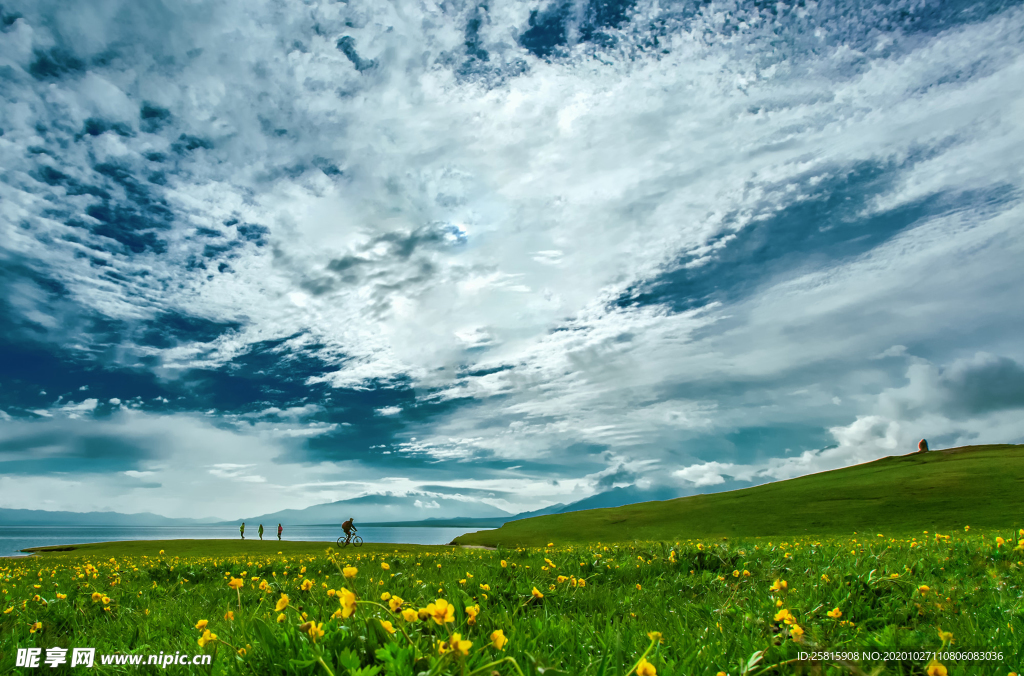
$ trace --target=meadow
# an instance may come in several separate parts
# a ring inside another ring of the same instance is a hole
[[[93,647],[98,654],[208,654],[210,666],[173,665],[160,669],[187,673],[442,676],[569,674],[602,676],[814,674],[1006,674],[1018,671],[1024,659],[1024,608],[1021,601],[1024,558],[1024,531],[960,528],[954,531],[893,535],[881,531],[822,537],[712,538],[665,541],[577,544],[552,541],[541,546],[492,550],[372,545],[343,551],[324,543],[263,543],[175,541],[100,544],[23,559],[0,560],[0,673],[35,673],[15,666],[16,648]],[[153,672],[159,667],[102,665],[96,657],[95,673]],[[43,664],[44,673],[79,673],[67,663],[53,669]],[[818,651],[830,651],[820,660],[800,658]]]
[[[510,522],[498,529],[461,535],[455,543],[472,545],[541,546],[550,541],[582,543],[620,539],[679,541],[695,538],[769,536],[809,537],[813,534],[847,534],[857,531],[899,533],[946,532],[970,523],[973,527],[1000,528],[1016,524],[1024,510],[1024,445],[1001,444],[963,447],[881,458],[872,462],[732,491],[704,494],[675,499],[545,516]]]

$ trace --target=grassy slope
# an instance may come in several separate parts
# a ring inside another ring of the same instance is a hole
[[[509,523],[499,529],[466,534],[455,540],[458,544],[539,546],[550,542],[605,542],[635,540],[672,540],[709,537],[814,534],[848,534],[854,531],[897,533],[959,529],[967,525],[982,527],[1023,526],[1024,489],[1024,445],[987,445],[884,458],[869,463],[730,492],[533,518]]]
[[[335,542],[297,541],[259,541],[234,539],[230,540],[196,539],[183,540],[126,541],[30,548],[23,550],[51,556],[68,555],[90,557],[157,556],[162,549],[167,556],[191,556],[224,557],[243,555],[254,556],[275,556],[280,552],[286,556],[320,556],[329,548],[341,554],[374,554],[399,552],[416,553],[429,551],[452,550],[446,547],[384,543],[367,543],[358,548],[348,547],[343,550],[337,548]]]

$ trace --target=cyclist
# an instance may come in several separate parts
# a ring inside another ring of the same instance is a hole
[[[352,536],[357,530],[353,523],[354,519],[355,518],[351,517],[341,525],[347,537],[346,541],[350,541]]]

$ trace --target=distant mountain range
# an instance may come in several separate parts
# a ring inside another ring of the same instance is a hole
[[[53,526],[182,526],[205,525],[217,523],[220,519],[212,518],[196,519],[170,518],[150,513],[128,514],[113,512],[81,512],[9,509],[0,508],[0,526],[18,525]]]
[[[480,502],[421,494],[401,496],[374,494],[351,499],[316,505],[303,509],[290,509],[239,520],[226,521],[215,518],[192,519],[164,517],[150,513],[128,514],[113,512],[79,512],[12,509],[0,509],[0,526],[26,525],[47,526],[185,526],[237,524],[243,521],[250,523],[301,525],[339,524],[350,517],[355,517],[357,525],[420,527],[437,527],[496,528],[505,523],[530,517],[625,505],[654,500],[664,500],[678,497],[677,493],[663,490],[645,491],[632,486],[609,490],[567,505],[560,503],[536,510],[513,514]]]
[[[477,501],[470,502],[453,498],[422,494],[399,496],[384,494],[372,494],[355,498],[316,505],[303,509],[290,509],[225,523],[245,522],[300,525],[338,524],[354,516],[357,525],[371,523],[383,524],[423,520],[427,515],[434,520],[447,520],[466,517],[467,513],[472,513],[475,518],[503,518],[508,521],[513,515],[505,511]]]

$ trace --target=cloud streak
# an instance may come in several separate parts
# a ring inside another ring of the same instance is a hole
[[[97,484],[67,484],[67,495],[92,505],[124,508],[143,491],[148,511],[198,516],[252,512],[254,489],[276,491],[281,509],[402,486],[438,485],[517,490],[480,499],[513,512],[628,484],[690,492],[782,478],[912,449],[915,438],[1021,441],[1021,318],[1010,311],[1021,282],[1021,179],[1024,12],[996,3],[977,3],[970,12],[907,3],[774,9],[623,3],[490,2],[487,7],[406,3],[137,3],[97,0],[81,5],[31,1],[5,5],[0,53],[0,321],[0,442],[18,449],[0,464],[11,506],[54,478],[40,463],[53,454],[73,459]],[[193,465],[225,495],[199,510],[179,490],[187,475],[154,468]],[[150,470],[161,487],[135,488],[124,482]],[[83,451],[94,438],[112,439],[110,454]]]

